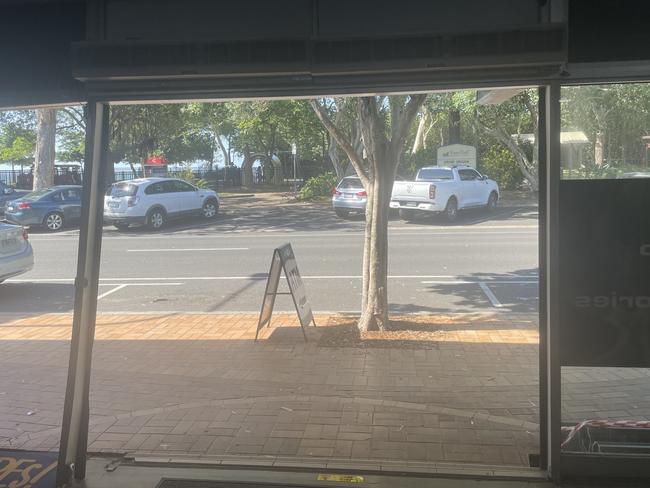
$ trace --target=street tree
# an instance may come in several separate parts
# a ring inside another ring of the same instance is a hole
[[[361,314],[358,324],[360,330],[383,330],[389,328],[388,299],[388,226],[389,204],[397,169],[403,154],[412,124],[427,95],[417,95],[380,97],[362,97],[354,100],[356,115],[360,125],[363,150],[355,149],[351,134],[335,123],[336,119],[327,108],[328,101],[310,100],[311,105],[318,118],[350,160],[368,195],[364,243],[362,292]]]
[[[476,91],[464,91],[456,92],[453,96],[454,103],[458,108],[466,121],[473,125],[479,134],[487,136],[494,141],[503,145],[511,151],[520,170],[532,191],[537,191],[539,183],[538,176],[538,123],[537,98],[535,90],[524,90],[508,100],[496,105],[479,106],[476,102]],[[533,134],[534,138],[532,144],[524,138],[522,134]]]
[[[182,105],[176,104],[158,104],[154,105],[120,105],[111,107],[109,122],[108,175],[109,181],[113,181],[114,165],[123,161],[129,164],[133,173],[138,174],[137,163],[141,163],[146,157],[156,152],[164,155],[174,162],[192,161],[198,159],[206,159],[211,157],[211,147],[206,147],[205,139],[187,132],[189,127]],[[63,108],[63,114],[69,124],[75,124],[82,135],[85,130],[86,124],[83,106]],[[82,140],[74,137],[70,136],[70,141],[75,151],[83,153]]]
[[[50,187],[54,184],[55,160],[56,124],[56,118],[57,110],[50,108],[36,110],[37,127],[36,130],[36,140],[34,157],[33,190],[38,190]]]
[[[333,120],[334,125],[340,128],[350,134],[350,140],[354,149],[357,154],[362,154],[363,149],[360,124],[359,120],[356,116],[356,100],[343,97],[339,97],[329,100],[324,100],[323,108],[325,108]],[[351,173],[350,168],[350,162],[345,153],[339,146],[335,137],[330,133],[328,133],[328,148],[327,153],[338,180]]]
[[[234,127],[233,146],[239,154],[243,155],[242,176],[244,184],[250,184],[252,180],[252,167],[255,161],[261,161],[266,168],[272,168],[274,183],[280,183],[282,175],[282,158],[287,162],[290,156],[292,144],[296,144],[298,152],[302,158],[310,158],[323,159],[326,151],[326,132],[308,103],[300,100],[265,100],[260,101],[233,103],[231,114]]]
[[[21,167],[32,164],[34,156],[36,143],[35,120],[35,115],[33,111],[8,111],[6,112],[0,112],[0,163],[10,164],[13,168],[16,164]]]
[[[221,103],[191,103],[184,107],[183,111],[186,115],[190,131],[196,134],[209,135],[215,154],[221,154],[224,165],[227,168],[233,166],[232,157],[232,151],[231,142],[235,131],[235,127],[232,116],[232,102],[225,102]]]

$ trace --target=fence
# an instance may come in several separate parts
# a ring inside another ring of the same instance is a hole
[[[222,168],[215,170],[197,170],[192,172],[194,179],[203,179],[207,181],[209,186],[215,188],[234,188],[241,187],[241,169],[236,167],[226,169]],[[23,189],[32,189],[33,176],[31,168],[17,168],[12,170],[0,170],[0,181],[8,185]],[[72,184],[81,183],[83,179],[83,172],[81,171],[74,173],[57,168],[55,176],[55,184]],[[116,171],[114,174],[114,181],[124,181],[139,178],[143,175],[130,171]],[[186,176],[186,172],[174,171],[168,171],[168,177],[182,177]]]
[[[0,170],[0,181],[6,184],[11,186],[16,185],[18,181],[22,179],[21,175],[26,175],[30,173],[29,167],[24,169],[18,168],[10,170]]]
[[[214,188],[234,188],[241,187],[241,169],[237,167],[226,168],[220,168],[216,170],[192,170],[193,178],[197,180],[202,179],[207,181],[208,185]],[[114,174],[114,181],[126,181],[142,177],[141,173],[135,173],[130,170],[126,171],[116,171]],[[174,178],[181,178],[185,177],[187,173],[182,171],[168,171],[167,176]]]

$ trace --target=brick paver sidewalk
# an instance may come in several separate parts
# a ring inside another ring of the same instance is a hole
[[[90,450],[154,455],[209,457],[211,461],[245,458],[246,462],[269,463],[284,459],[334,460],[372,469],[406,461],[418,471],[433,462],[467,462],[487,464],[527,465],[527,455],[538,451],[538,362],[536,324],[534,316],[418,316],[433,332],[414,334],[415,340],[429,340],[427,349],[403,339],[392,341],[370,333],[365,341],[344,347],[323,339],[343,321],[337,316],[317,316],[320,327],[309,331],[310,342],[304,343],[295,318],[283,315],[274,318],[274,328],[263,330],[259,343],[253,342],[257,315],[169,315],[103,315],[98,318],[92,377]],[[68,360],[71,316],[54,314],[29,317],[0,317],[0,446],[31,449],[57,449]],[[650,370],[626,368],[563,368],[563,421],[577,421],[590,418],[650,420]]]
[[[430,317],[433,341],[425,348],[402,341],[378,340],[343,347],[322,341],[321,335],[342,322],[339,316],[316,316],[319,328],[309,330],[309,342],[305,343],[293,316],[275,316],[273,328],[263,330],[259,342],[253,342],[257,315],[170,315],[103,315],[98,318],[92,375],[90,451],[209,456],[290,456],[362,461],[463,462],[490,464],[528,465],[528,454],[538,452],[538,360],[535,316],[490,316]],[[0,317],[0,445],[19,448],[57,449],[67,367],[71,316],[54,314],[22,318]]]
[[[319,337],[326,327],[338,324],[335,317],[316,317],[321,327],[309,330],[310,341],[305,344],[294,317],[277,316],[273,328],[263,330],[259,342],[253,342],[257,314],[239,315],[102,315],[98,320],[93,361],[90,450],[185,455],[233,455],[321,457],[361,460],[439,461],[523,465],[538,448],[537,405],[537,338],[534,321],[527,317],[497,322],[481,317],[441,321],[434,348],[383,347],[335,347],[319,345]],[[55,449],[58,443],[66,373],[71,319],[70,315],[47,315],[18,319],[5,319],[0,327],[0,445],[34,449]]]

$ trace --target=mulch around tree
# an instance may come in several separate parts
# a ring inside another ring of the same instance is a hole
[[[452,341],[459,331],[469,329],[477,331],[485,331],[503,327],[502,319],[477,314],[460,316],[446,315],[432,316],[428,315],[422,316],[415,315],[409,316],[392,317],[390,323],[390,329],[381,331],[360,331],[357,326],[358,317],[336,316],[330,318],[325,326],[318,328],[320,337],[318,345],[322,347],[386,348],[413,349],[438,349],[440,342]]]

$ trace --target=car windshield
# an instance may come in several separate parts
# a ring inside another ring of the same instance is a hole
[[[42,190],[38,190],[30,193],[20,198],[23,200],[34,201],[38,200],[47,195],[53,192],[51,189],[46,189]]]
[[[127,197],[135,195],[138,187],[136,185],[128,183],[118,183],[110,186],[106,193],[107,196],[118,197]]]
[[[339,183],[338,188],[341,189],[356,189],[363,188],[362,184],[359,178],[345,178]]]
[[[453,180],[453,173],[451,169],[435,168],[424,168],[419,171],[417,177],[418,180],[432,181],[435,180]]]

